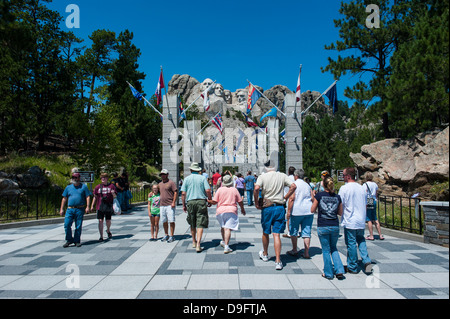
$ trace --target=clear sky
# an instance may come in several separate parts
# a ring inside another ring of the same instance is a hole
[[[168,83],[174,74],[188,74],[201,82],[206,78],[210,78],[222,84],[224,88],[233,91],[248,86],[247,79],[266,90],[278,84],[285,85],[294,91],[297,83],[300,63],[303,65],[301,78],[302,92],[309,90],[323,92],[335,80],[330,73],[322,73],[320,68],[326,66],[328,57],[337,58],[337,52],[325,50],[324,46],[338,40],[338,30],[332,21],[339,18],[340,0],[258,0],[192,1],[180,0],[163,1],[145,0],[57,0],[48,6],[57,11],[65,18],[71,13],[66,13],[66,7],[70,4],[77,4],[80,10],[80,29],[69,29],[85,41],[84,45],[90,45],[88,37],[96,29],[107,29],[119,33],[127,28],[134,33],[134,44],[141,50],[140,69],[148,77],[143,81],[144,91],[147,95],[152,95],[156,88],[161,66],[163,66],[165,79]],[[338,100],[348,100],[342,95],[345,87],[354,85],[358,79],[347,74],[338,81]]]

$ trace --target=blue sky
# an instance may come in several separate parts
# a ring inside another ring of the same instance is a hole
[[[247,79],[266,90],[278,84],[284,85],[295,91],[300,64],[303,65],[301,78],[302,92],[310,90],[323,92],[334,80],[330,72],[322,73],[320,68],[326,66],[328,57],[337,58],[337,52],[325,50],[324,46],[338,40],[338,30],[334,25],[333,19],[339,19],[340,0],[263,0],[189,1],[183,0],[161,1],[129,0],[57,0],[47,6],[57,11],[65,18],[71,14],[65,12],[68,4],[77,4],[80,10],[80,29],[69,29],[85,41],[84,45],[89,45],[88,36],[97,29],[107,29],[119,33],[127,28],[134,33],[134,44],[142,50],[138,69],[148,75],[143,82],[145,94],[150,95],[154,94],[162,64],[166,83],[170,80],[174,74],[188,74],[200,81],[208,77],[222,84],[224,88],[233,91],[248,86]],[[348,100],[342,95],[345,87],[354,85],[359,79],[348,75],[338,81],[338,100]]]

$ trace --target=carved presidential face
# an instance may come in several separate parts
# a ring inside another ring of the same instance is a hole
[[[204,80],[201,85],[201,91],[203,92],[214,83],[213,82],[211,79],[208,78]]]
[[[214,91],[215,95],[219,97],[223,97],[224,95],[224,90],[222,85],[221,84],[217,84],[215,85],[215,89]]]
[[[244,90],[238,90],[236,94],[238,100],[238,104],[242,104],[246,103],[247,95],[246,91]]]
[[[224,98],[227,104],[232,104],[232,94],[230,90],[224,90]]]

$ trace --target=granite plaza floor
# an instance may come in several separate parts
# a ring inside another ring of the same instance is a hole
[[[210,227],[205,231],[203,239],[203,252],[197,253],[192,247],[190,230],[181,207],[177,207],[176,234],[174,242],[149,241],[150,235],[149,220],[145,205],[135,207],[130,214],[113,216],[112,227],[113,238],[100,243],[96,219],[84,220],[81,247],[64,248],[64,230],[62,224],[46,225],[0,230],[0,298],[53,299],[96,299],[100,298],[135,299],[273,299],[324,298],[359,299],[449,299],[449,249],[386,235],[384,240],[367,241],[369,254],[374,264],[373,275],[367,275],[361,271],[357,274],[346,274],[344,280],[328,280],[321,277],[323,265],[320,243],[314,225],[310,252],[312,259],[294,258],[285,253],[292,248],[290,239],[282,238],[282,261],[285,267],[280,271],[275,270],[273,238],[269,247],[269,262],[262,262],[257,254],[261,249],[261,229],[259,211],[252,207],[246,207],[247,216],[240,215],[240,231],[232,233],[231,247],[233,252],[225,255],[220,244],[220,229],[214,215],[216,209],[210,208]],[[346,249],[342,235],[338,246],[342,261],[346,264]],[[299,238],[299,246],[303,249],[303,241]],[[162,224],[159,237],[163,235]]]

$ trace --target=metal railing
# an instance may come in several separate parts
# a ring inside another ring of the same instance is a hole
[[[381,226],[407,232],[419,234],[423,234],[423,213],[421,207],[419,198],[413,198],[385,195],[379,195],[377,202],[377,210],[378,220]]]
[[[44,190],[46,191],[40,190],[38,191],[29,191],[12,196],[10,195],[4,195],[0,196],[0,223],[19,221],[45,219],[49,218],[60,217],[59,213],[61,202],[61,191]]]
[[[60,217],[60,210],[62,195],[62,191],[50,190],[35,190],[23,192],[17,195],[0,195],[0,223],[6,223],[18,221],[36,220]],[[138,203],[147,202],[150,189],[138,188],[132,188],[130,189],[132,196],[131,203]]]

